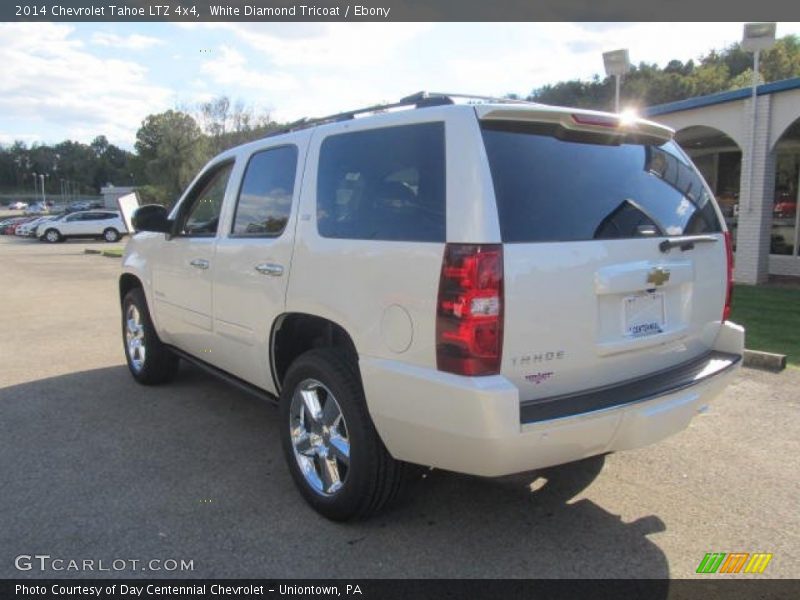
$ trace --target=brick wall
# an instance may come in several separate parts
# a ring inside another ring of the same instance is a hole
[[[741,114],[746,138],[743,151],[737,239],[735,278],[737,282],[752,284],[764,283],[768,280],[770,241],[774,190],[775,165],[776,155],[769,147],[771,96],[759,96],[757,104],[757,115],[755,135],[755,151],[751,157],[752,122],[751,100],[747,101]],[[753,186],[751,195],[750,178],[750,160],[753,160]]]

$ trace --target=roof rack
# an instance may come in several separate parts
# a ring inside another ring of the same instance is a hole
[[[488,102],[534,105],[539,103],[524,100],[467,94],[432,92],[421,91],[405,97],[394,103],[379,104],[312,119],[302,118],[278,130],[270,133],[265,137],[269,137],[301,130],[320,125],[354,119],[358,115],[382,112],[397,108],[413,106],[417,108],[455,104],[453,99],[467,99]]]
[[[406,101],[412,101],[429,98],[445,98],[450,99],[452,104],[452,99],[463,99],[478,100],[486,102],[499,103],[521,104],[528,105],[541,105],[540,103],[524,100],[512,98],[504,98],[489,96],[459,93],[429,92],[422,91],[401,99],[401,102]]]

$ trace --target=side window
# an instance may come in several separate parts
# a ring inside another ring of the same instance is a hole
[[[285,228],[290,214],[296,173],[298,152],[296,146],[284,146],[255,153],[249,160],[243,179],[239,194],[231,234],[238,236],[279,236]]]
[[[187,198],[186,208],[182,212],[178,230],[180,235],[210,237],[215,235],[217,230],[226,188],[234,164],[232,160],[219,167],[200,180]]]
[[[332,238],[435,242],[445,241],[445,149],[444,122],[435,122],[332,135],[323,141],[320,152],[317,194],[317,223],[320,236]]]

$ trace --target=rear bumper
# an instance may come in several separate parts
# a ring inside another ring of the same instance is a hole
[[[744,339],[744,329],[731,323],[724,323],[706,368],[698,364],[696,372],[684,365],[676,369],[673,388],[664,384],[664,372],[654,376],[652,389],[648,391],[645,379],[632,388],[635,395],[623,397],[619,401],[562,417],[524,422],[525,410],[516,387],[503,376],[471,378],[458,376],[387,360],[362,357],[360,365],[368,406],[375,425],[389,451],[397,459],[475,475],[498,476],[569,462],[607,452],[636,448],[653,443],[685,429],[696,413],[704,411],[709,402],[730,382],[740,365]],[[599,396],[580,394],[573,398]]]

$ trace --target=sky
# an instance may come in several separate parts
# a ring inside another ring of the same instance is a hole
[[[318,116],[397,99],[420,90],[497,96],[509,93],[525,95],[537,87],[559,81],[603,75],[602,52],[627,47],[632,61],[664,65],[674,58],[685,61],[736,42],[741,38],[741,23],[258,23],[0,23],[0,145],[19,140],[29,143],[56,143],[66,139],[88,142],[101,133],[114,143],[130,150],[145,116],[172,108],[194,109],[198,104],[223,94],[279,121]],[[777,35],[800,34],[800,23],[778,23]]]

